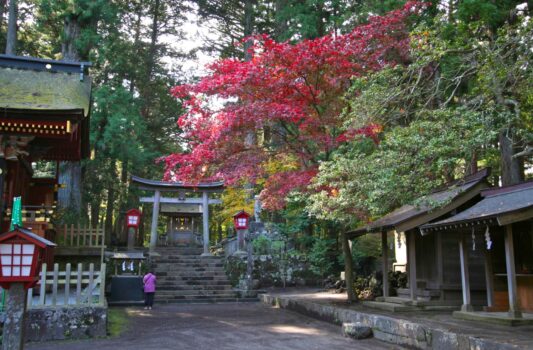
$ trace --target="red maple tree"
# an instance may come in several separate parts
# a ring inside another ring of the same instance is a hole
[[[165,156],[165,179],[192,182],[211,180],[224,180],[229,186],[250,182],[263,181],[262,202],[267,209],[281,209],[287,194],[292,190],[306,188],[317,172],[319,161],[327,159],[338,144],[358,135],[372,137],[377,143],[380,126],[373,125],[343,133],[340,115],[345,105],[342,97],[350,86],[352,78],[381,69],[386,65],[405,64],[409,58],[409,18],[420,13],[425,3],[413,1],[396,11],[370,18],[368,24],[356,27],[352,32],[342,35],[333,34],[312,40],[307,40],[294,44],[288,42],[278,43],[264,34],[245,39],[254,41],[250,49],[252,59],[248,61],[232,58],[219,60],[208,66],[210,73],[195,84],[176,86],[171,91],[174,96],[182,100],[187,112],[179,118],[179,125],[189,143],[189,151]]]

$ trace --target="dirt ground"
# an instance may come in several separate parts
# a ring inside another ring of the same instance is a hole
[[[153,310],[148,311],[138,307],[129,307],[124,310],[128,320],[128,325],[121,335],[104,339],[26,344],[26,349],[43,350],[73,350],[86,349],[105,350],[109,349],[150,350],[178,349],[183,350],[221,350],[225,349],[240,350],[279,350],[288,349],[293,350],[334,349],[398,349],[400,348],[372,339],[358,341],[342,337],[340,327],[312,319],[290,311],[273,308],[260,303],[222,303],[218,304],[194,304],[156,305]]]

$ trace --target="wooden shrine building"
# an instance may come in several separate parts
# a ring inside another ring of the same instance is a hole
[[[208,198],[210,194],[222,192],[225,185],[221,182],[202,183],[191,185],[180,182],[169,182],[145,179],[135,176],[131,176],[132,183],[137,185],[139,189],[154,192],[154,197],[140,197],[141,203],[153,203],[153,207],[150,237],[150,251],[152,252],[158,244],[167,245],[184,245],[195,244],[201,242],[203,246],[203,255],[209,255],[209,204],[220,204],[220,200]],[[169,218],[164,240],[161,240],[157,232],[159,215],[161,214]],[[177,194],[177,197],[162,197],[161,192],[169,192]],[[195,194],[201,193],[201,197],[186,197],[190,193]],[[201,239],[197,239],[196,232],[200,231],[200,226],[202,234]]]
[[[382,305],[371,301],[368,306],[373,306],[396,310],[406,309],[410,307],[418,307],[429,310],[432,306],[458,308],[461,303],[461,276],[459,270],[459,250],[456,242],[458,236],[441,234],[421,236],[419,226],[446,218],[481,201],[480,192],[489,186],[486,180],[490,170],[486,169],[450,184],[445,188],[428,195],[418,200],[418,205],[405,205],[382,217],[374,222],[347,233],[348,238],[352,239],[370,233],[380,233],[382,238],[383,275],[387,277],[390,266],[388,236],[394,234],[400,244],[404,239],[407,249],[408,290],[398,290],[398,297],[390,297],[388,278],[383,278],[383,298],[378,301],[391,305]],[[477,277],[472,280],[472,288],[478,301],[481,302],[485,298],[483,278]],[[472,271],[483,272],[483,257],[479,254],[470,254],[470,264]]]
[[[533,313],[533,181],[516,185],[484,190],[480,195],[484,198],[473,206],[449,218],[422,226],[422,234],[426,237],[437,235],[453,237],[454,242],[461,250],[460,268],[463,300],[462,313],[469,313],[473,311],[471,299],[472,281],[478,279],[473,274],[467,257],[474,252],[480,252],[484,257],[485,268],[482,276],[487,290],[486,311],[507,311],[509,319],[521,319],[523,311]],[[495,315],[484,315],[490,317]]]
[[[58,161],[78,161],[89,156],[89,118],[91,95],[91,80],[86,73],[90,63],[60,61],[5,55],[0,55],[0,214],[1,233],[9,228],[9,215],[13,197],[22,196],[24,226],[42,237],[50,229],[49,219],[54,207],[57,196],[58,185]],[[46,177],[41,176],[38,165],[42,165],[49,170]]]

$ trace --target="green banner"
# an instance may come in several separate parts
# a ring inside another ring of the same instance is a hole
[[[13,204],[11,219],[10,231],[15,229],[15,225],[22,227],[22,208],[21,197],[14,197]]]

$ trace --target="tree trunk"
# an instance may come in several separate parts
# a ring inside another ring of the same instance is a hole
[[[59,184],[65,186],[58,191],[58,207],[65,209],[77,216],[79,216],[81,205],[81,164],[78,162],[61,162],[59,168],[58,180]]]
[[[6,44],[5,53],[9,55],[17,55],[17,27],[18,9],[17,0],[9,0],[9,15],[8,24],[7,39]],[[5,1],[4,6],[5,8]]]
[[[140,49],[139,45],[140,41],[141,22],[142,16],[142,8],[139,2],[135,10],[135,13],[137,17],[135,23],[135,30],[133,46],[135,51],[138,52]],[[139,78],[134,74],[136,73],[131,72],[130,81],[129,91],[133,94],[135,89],[136,78]]]
[[[62,43],[62,55],[64,60],[73,61],[79,61],[80,59],[79,51],[76,44],[77,39],[80,37],[81,30],[79,22],[76,16],[70,15],[72,16],[66,16],[64,22],[64,27],[63,31],[64,39]]]
[[[4,15],[6,8],[7,0],[0,0],[0,29],[3,25],[3,21]]]
[[[523,180],[523,174],[522,170],[521,161],[519,158],[513,158],[514,152],[513,135],[511,129],[506,129],[501,131],[499,135],[500,157],[501,166],[502,184],[503,186],[517,184]]]
[[[98,201],[96,201],[92,203],[91,204],[90,210],[91,214],[91,221],[90,221],[93,227],[98,227],[99,223],[100,208],[100,204],[102,204]]]
[[[154,69],[158,38],[159,38],[159,24],[160,4],[160,0],[155,0],[154,2],[152,14],[152,20],[151,37],[149,51],[149,56],[147,62],[147,73],[146,71],[148,81],[150,81]]]
[[[108,190],[107,204],[106,207],[105,227],[106,235],[111,238],[111,234],[113,231],[113,213],[115,197],[115,189],[111,186]],[[122,237],[117,237],[117,241],[121,241]]]
[[[348,239],[344,232],[341,235],[343,255],[344,255],[345,269],[345,276],[347,293],[347,297],[349,302],[353,302],[357,301],[357,297],[353,288],[353,264],[351,251]]]
[[[82,170],[80,162],[64,161],[60,163],[58,178],[59,183],[67,185],[67,187],[58,193],[58,205],[60,208],[67,209],[77,216],[79,216],[81,207],[82,181]],[[71,61],[80,61],[80,56],[76,44],[81,32],[80,24],[76,15],[65,16],[63,31],[64,39],[62,43],[62,56],[64,60]]]
[[[246,0],[244,6],[244,36],[246,37],[252,35],[254,31],[254,17],[253,0]],[[244,57],[246,61],[251,60],[252,56],[248,49],[252,46],[252,41],[248,40],[244,45]]]
[[[275,23],[274,34],[277,41],[281,41],[284,37],[288,30],[288,27],[287,22],[284,17],[281,13],[287,5],[287,0],[276,0],[275,3]]]
[[[476,151],[473,151],[471,157],[468,161],[466,171],[466,175],[471,175],[477,172],[478,172],[478,167],[477,163],[478,159]]]

